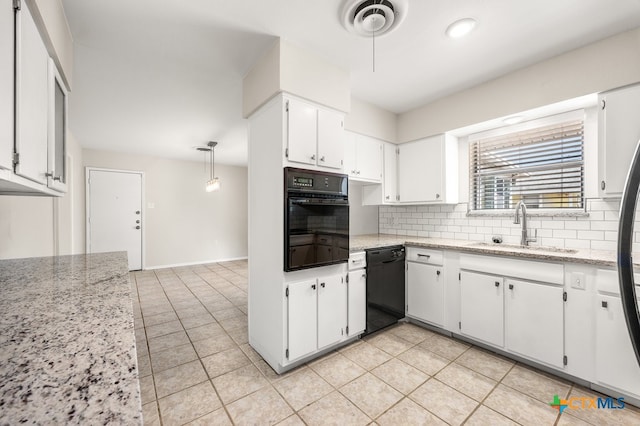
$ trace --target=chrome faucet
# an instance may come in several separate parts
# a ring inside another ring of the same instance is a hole
[[[535,238],[528,238],[527,219],[527,213],[526,204],[521,199],[517,204],[515,209],[514,224],[520,224],[519,210],[522,210],[522,218],[521,245],[523,246],[527,246],[529,242],[535,242],[538,240]],[[537,237],[537,230],[536,235]]]

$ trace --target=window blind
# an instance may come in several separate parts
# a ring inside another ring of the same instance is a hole
[[[584,120],[573,120],[504,135],[475,140],[470,143],[470,194],[472,210],[512,209],[522,199],[529,208],[548,209],[580,209],[584,207]]]

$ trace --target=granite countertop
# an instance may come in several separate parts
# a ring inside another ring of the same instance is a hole
[[[0,424],[141,424],[142,420],[130,285],[126,252],[100,254],[0,260]]]
[[[469,253],[515,257],[535,260],[552,261],[585,264],[610,267],[616,267],[616,253],[612,251],[582,250],[569,250],[541,247],[533,245],[526,248],[518,246],[487,243],[471,241],[405,236],[386,234],[367,234],[367,235],[350,236],[350,251],[355,252],[372,248],[396,245],[403,245],[429,248],[454,250]],[[640,264],[634,262],[635,267],[640,268]]]

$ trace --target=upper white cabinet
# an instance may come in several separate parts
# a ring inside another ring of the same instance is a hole
[[[18,161],[15,167],[16,174],[41,184],[47,184],[47,173],[49,90],[49,58],[47,50],[27,4],[23,1],[22,8],[16,12],[16,51],[17,71],[15,80],[16,88],[16,139],[15,143]]]
[[[345,151],[344,172],[348,174],[350,179],[365,182],[374,182],[378,183],[382,181],[383,155],[383,142],[374,138],[351,132],[345,131]]]
[[[4,2],[0,11],[0,120],[0,169],[13,170],[14,125],[14,11],[12,2]]]
[[[17,1],[5,5],[0,14],[0,29],[3,33],[0,42],[0,52],[4,60],[0,62],[0,194],[15,195],[61,195],[67,190],[66,183],[67,102],[68,88],[51,56],[55,56],[55,46],[49,51],[44,41],[47,30],[41,22],[34,19],[34,2]]]
[[[382,156],[383,160],[382,185],[367,185],[363,186],[363,205],[397,204],[398,200],[398,150],[397,145],[387,142],[383,142]]]
[[[598,133],[599,179],[599,189],[601,197],[612,197],[621,196],[624,186],[631,159],[640,139],[640,123],[636,114],[640,109],[640,85],[635,85],[614,90],[600,94],[599,99]]]
[[[424,139],[399,145],[398,164],[398,198],[400,203],[412,204],[427,203],[456,203],[458,188],[458,172],[457,139],[451,135],[443,134]]]
[[[48,120],[48,170],[47,175],[49,187],[56,190],[66,192],[67,188],[67,175],[66,152],[67,140],[68,92],[64,82],[59,73],[52,59],[49,59],[49,97]]]
[[[287,129],[287,143],[285,155],[289,162],[336,169],[341,169],[343,164],[344,150],[344,140],[343,117],[340,113],[319,108],[314,105],[295,99],[286,99]]]

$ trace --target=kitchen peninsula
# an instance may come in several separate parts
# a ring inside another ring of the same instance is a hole
[[[36,424],[91,423],[142,424],[140,392],[138,379],[131,293],[126,252],[4,260],[0,261],[0,398],[0,424],[32,423]]]

